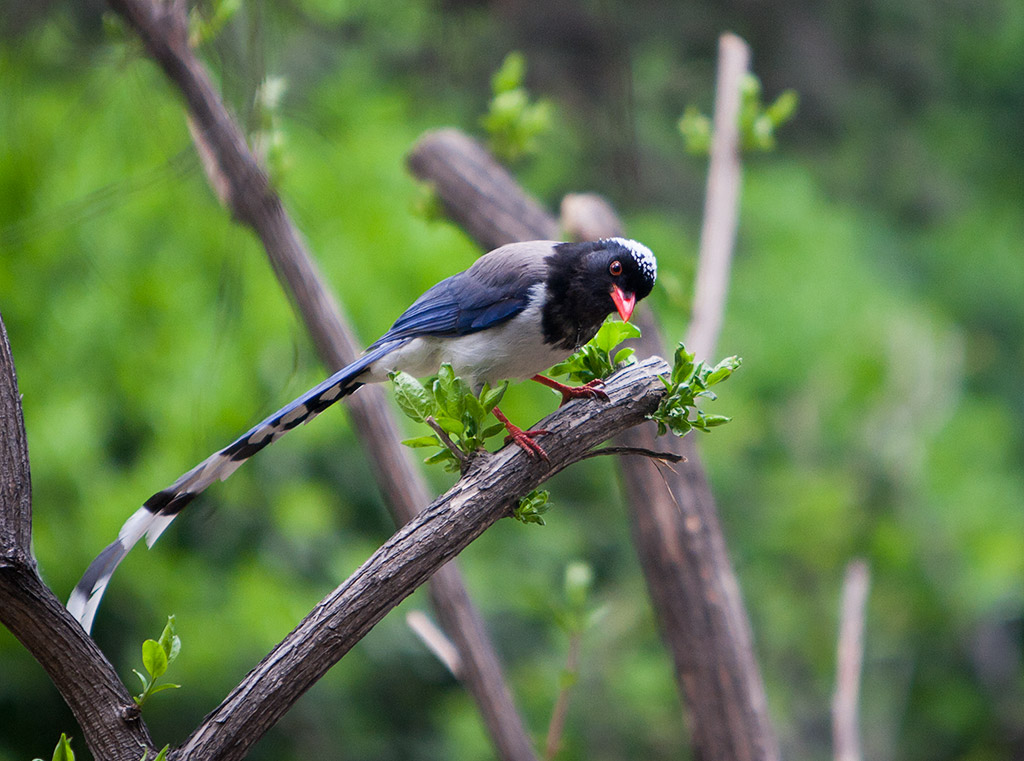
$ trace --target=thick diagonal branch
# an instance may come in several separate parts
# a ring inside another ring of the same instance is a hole
[[[357,358],[360,348],[263,169],[248,148],[244,137],[211,83],[208,74],[188,44],[184,4],[178,0],[162,3],[151,0],[111,0],[111,5],[138,32],[150,54],[185,97],[192,131],[214,189],[236,218],[258,233],[280,282],[298,310],[326,367],[336,370]],[[480,616],[470,599],[457,567],[451,565],[441,570],[431,582],[430,594],[442,625],[458,649],[464,666],[461,679],[475,699],[499,755],[504,761],[534,761],[535,754],[503,676],[501,666]],[[352,421],[366,450],[378,484],[398,524],[411,520],[430,499],[424,480],[399,443],[401,436],[382,389],[368,386],[348,401]]]
[[[390,610],[497,520],[508,515],[519,497],[574,462],[593,447],[617,433],[642,421],[657,405],[665,389],[657,375],[669,369],[661,358],[654,358],[614,374],[605,387],[610,402],[586,401],[565,406],[541,423],[550,432],[544,439],[550,462],[537,461],[516,446],[508,446],[490,457],[481,458],[453,488],[399,530],[339,588],[326,597],[234,690],[175,753],[175,759],[202,759],[206,761],[234,761],[243,758],[249,748],[294,702]]]

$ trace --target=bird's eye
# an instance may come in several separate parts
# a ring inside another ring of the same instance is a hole
[[[622,274],[623,268],[621,262],[618,260],[616,260],[611,263],[609,267],[609,271],[612,276],[618,276]]]

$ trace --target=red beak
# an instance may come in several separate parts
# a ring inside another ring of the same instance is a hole
[[[610,295],[620,316],[624,322],[628,322],[634,309],[636,299],[635,294],[623,291],[617,284],[613,284]]]

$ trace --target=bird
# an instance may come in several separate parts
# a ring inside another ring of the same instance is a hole
[[[444,362],[478,394],[485,384],[494,385],[502,381],[533,379],[562,393],[562,404],[574,398],[607,398],[597,381],[573,388],[540,374],[588,342],[612,312],[629,321],[636,303],[651,294],[657,275],[657,260],[649,248],[633,240],[615,237],[585,242],[530,241],[506,244],[480,257],[471,267],[430,287],[359,358],[268,417],[156,493],[123,524],[116,540],[106,547],[89,566],[69,598],[67,608],[88,633],[107,585],[119,563],[144,535],[150,548],[184,507],[216,480],[225,480],[245,461],[298,425],[306,423],[340,399],[367,383],[385,382],[397,370],[418,377],[433,375]],[[535,457],[548,457],[535,438],[546,432],[519,429],[495,406],[493,413],[509,432],[509,439]]]

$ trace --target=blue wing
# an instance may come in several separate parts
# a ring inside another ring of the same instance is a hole
[[[525,309],[529,302],[531,289],[540,279],[522,279],[514,284],[492,285],[471,276],[471,272],[467,271],[446,279],[428,290],[407,309],[384,335],[371,345],[370,349],[394,341],[424,335],[441,335],[458,336],[479,331],[507,321]]]

